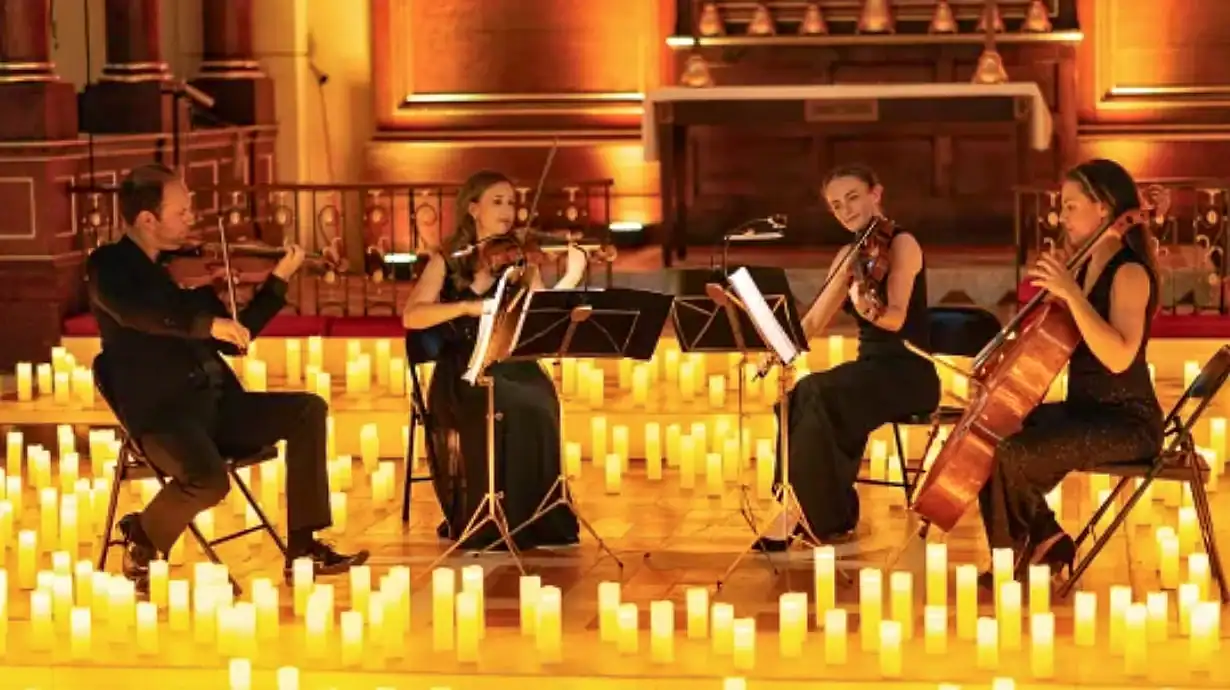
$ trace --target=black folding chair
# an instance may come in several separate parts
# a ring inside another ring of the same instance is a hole
[[[1203,414],[1216,397],[1230,375],[1230,346],[1222,346],[1204,366],[1199,374],[1175,404],[1165,419],[1165,442],[1162,453],[1155,458],[1101,465],[1086,472],[1119,477],[1118,481],[1108,497],[1096,510],[1075,540],[1078,549],[1091,535],[1095,540],[1088,552],[1076,565],[1070,578],[1059,588],[1059,597],[1065,597],[1103,549],[1154,480],[1158,479],[1178,481],[1187,484],[1190,489],[1212,574],[1218,585],[1222,602],[1230,600],[1230,592],[1216,543],[1212,513],[1205,487],[1210,468],[1197,451],[1192,433]],[[1102,534],[1094,536],[1095,527],[1133,479],[1142,480]]]
[[[931,351],[934,356],[975,357],[1000,331],[1002,327],[998,319],[987,310],[974,306],[959,306],[946,305],[929,308],[928,315],[930,329]],[[891,422],[901,477],[901,481],[860,478],[857,482],[872,485],[901,487],[905,493],[907,506],[911,503],[914,489],[923,471],[922,464],[911,469],[901,433],[901,426],[929,426],[928,438],[922,454],[924,462],[938,435],[941,426],[958,422],[966,412],[963,406],[941,405],[930,413],[911,415]]]
[[[119,424],[118,434],[121,445],[117,458],[97,567],[99,571],[104,571],[110,547],[125,544],[124,540],[113,535],[121,485],[128,481],[155,478],[164,488],[168,482],[167,475],[156,468],[144,455],[139,446],[130,435],[114,401],[114,392],[106,352],[102,351],[96,356],[92,365],[96,387],[102,398],[115,413]],[[284,558],[287,554],[286,544],[277,532],[239,472],[241,468],[253,466],[277,457],[276,446],[268,446],[252,451],[234,452],[239,449],[221,449],[231,481],[238,487],[258,518],[258,524],[207,540],[194,521],[189,523],[189,530],[211,562],[218,564],[222,563],[214,547],[252,533],[262,531],[267,532]],[[242,591],[232,575],[229,580],[237,592]]]
[[[433,479],[430,473],[416,475],[412,473],[416,450],[416,432],[419,425],[423,428],[429,468],[435,466],[435,449],[432,437],[434,426],[427,405],[418,370],[420,365],[437,360],[444,344],[439,327],[417,331],[407,331],[405,338],[407,365],[410,381],[410,415],[406,467],[404,473],[402,519],[403,523],[408,523],[410,518],[410,500],[412,484]]]

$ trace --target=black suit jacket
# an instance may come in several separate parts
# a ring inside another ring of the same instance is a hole
[[[133,434],[173,425],[185,415],[197,414],[217,392],[210,387],[209,369],[221,374],[222,389],[241,390],[241,385],[219,353],[240,354],[233,345],[211,338],[210,331],[214,318],[229,318],[229,311],[209,286],[190,290],[179,287],[163,265],[150,259],[128,236],[93,251],[87,263],[87,283],[91,310],[98,322],[103,349],[107,353],[115,412]],[[239,320],[255,337],[285,305],[287,283],[271,274],[239,316]]]

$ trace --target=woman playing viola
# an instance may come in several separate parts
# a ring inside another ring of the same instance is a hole
[[[822,333],[839,310],[844,308],[857,321],[859,338],[858,359],[799,379],[789,397],[789,476],[804,514],[783,516],[756,545],[762,550],[784,550],[791,536],[801,531],[800,517],[805,519],[813,535],[823,542],[844,538],[858,526],[859,498],[854,486],[869,434],[884,424],[907,415],[930,413],[940,404],[940,383],[933,364],[906,348],[906,340],[925,350],[929,345],[926,279],[922,248],[912,234],[894,227],[888,246],[890,267],[885,283],[886,302],[882,310],[875,309],[854,279],[852,243],[840,249],[830,269],[830,281],[803,318],[803,328],[809,339]],[[857,234],[874,222],[888,223],[881,208],[883,189],[873,171],[861,166],[844,166],[828,174],[822,190],[831,211],[846,230]]]
[[[1066,567],[1070,572],[1076,551],[1073,539],[1062,530],[1044,497],[1071,471],[1114,462],[1129,462],[1156,456],[1162,446],[1163,418],[1145,359],[1151,322],[1158,303],[1158,272],[1148,227],[1135,224],[1121,238],[1105,232],[1074,276],[1060,257],[1044,254],[1029,274],[1034,286],[1046,290],[1070,311],[1082,339],[1070,360],[1066,400],[1039,406],[1025,420],[1024,429],[998,443],[991,477],[980,493],[979,503],[990,548],[1014,548],[1019,576],[1032,564],[1048,564],[1053,574]],[[1100,159],[1086,162],[1068,172],[1062,185],[1060,217],[1068,249],[1079,247],[1122,214],[1141,207],[1135,181],[1118,163]],[[984,573],[983,583],[990,584],[990,573]]]
[[[434,425],[429,441],[434,449],[433,484],[445,518],[438,531],[442,538],[459,538],[482,499],[487,487],[487,390],[463,380],[475,341],[484,299],[493,295],[500,276],[481,260],[480,250],[457,256],[475,244],[512,231],[516,208],[513,183],[499,172],[483,171],[470,176],[457,195],[456,208],[457,227],[440,252],[433,253],[406,303],[402,322],[407,331],[432,331],[418,335],[435,337],[440,349],[427,398]],[[503,491],[503,507],[513,530],[531,516],[546,496],[561,471],[560,403],[552,381],[537,362],[499,362],[486,370],[493,380],[496,413],[495,430],[496,491]],[[515,535],[518,548],[565,546],[578,544],[578,522],[566,507],[560,506]],[[588,263],[582,251],[569,251],[566,271],[555,288],[574,288],[583,278]],[[499,539],[498,531],[490,524],[462,545],[468,549],[483,549]],[[527,271],[532,288],[543,287],[536,270]]]

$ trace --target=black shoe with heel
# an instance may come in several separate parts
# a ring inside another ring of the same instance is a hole
[[[123,541],[124,555],[122,563],[122,571],[125,577],[133,582],[137,593],[141,595],[147,595],[149,590],[149,564],[158,557],[157,549],[150,545],[140,525],[138,513],[130,513],[119,520],[116,525],[121,534]]]
[[[1065,533],[1061,533],[1057,537],[1041,543],[1030,560],[1030,565],[1046,565],[1050,568],[1051,578],[1062,575],[1066,569],[1066,577],[1071,577],[1076,556],[1076,546],[1073,538]]]

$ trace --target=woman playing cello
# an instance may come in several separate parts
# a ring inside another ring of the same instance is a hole
[[[874,172],[863,166],[842,166],[827,175],[822,190],[831,211],[846,230],[856,234],[878,224],[889,262],[889,271],[883,278],[884,304],[871,304],[856,277],[855,265],[862,257],[849,257],[854,244],[843,246],[832,263],[829,281],[803,319],[803,329],[810,338],[822,332],[839,310],[844,308],[858,323],[859,350],[857,359],[800,379],[789,396],[789,476],[804,515],[784,513],[755,547],[766,552],[785,549],[791,536],[800,532],[799,518],[804,518],[813,536],[823,542],[843,538],[856,528],[859,518],[859,499],[854,484],[869,434],[885,423],[907,415],[933,412],[940,400],[940,381],[932,363],[906,349],[905,340],[925,350],[929,345],[926,280],[922,249],[913,235],[893,226],[880,209],[883,190]]]
[[[1070,360],[1067,397],[1063,402],[1042,404],[1026,418],[1023,430],[1003,439],[997,446],[990,478],[978,496],[989,548],[1014,548],[1018,576],[1032,564],[1048,564],[1053,574],[1064,568],[1071,570],[1076,551],[1073,539],[1063,531],[1043,497],[1071,471],[1114,462],[1128,462],[1155,456],[1162,446],[1163,417],[1145,360],[1150,328],[1158,301],[1158,272],[1148,226],[1134,225],[1121,237],[1105,232],[1074,276],[1067,270],[1061,257],[1045,254],[1029,273],[1033,286],[1046,290],[1069,310],[1082,339]],[[1078,247],[1126,212],[1142,207],[1135,181],[1118,163],[1096,158],[1068,171],[1062,186],[1060,215],[1068,248]]]
[[[442,344],[426,400],[436,427],[429,441],[435,450],[431,477],[445,518],[438,531],[441,537],[456,539],[467,525],[483,497],[487,482],[487,396],[484,388],[471,385],[462,379],[474,346],[483,300],[493,294],[500,276],[481,260],[482,251],[466,251],[485,241],[512,231],[516,208],[514,187],[506,175],[484,170],[469,177],[458,194],[456,204],[457,228],[440,252],[433,254],[407,301],[403,313],[403,326],[409,331],[438,330]],[[496,413],[496,484],[504,496],[504,508],[512,531],[533,514],[561,472],[560,404],[552,381],[537,362],[513,361],[496,363],[487,370],[493,379]],[[559,506],[521,531],[514,537],[519,548],[574,545],[578,542],[578,521],[566,506]],[[569,250],[567,269],[555,288],[572,288],[582,281],[588,262],[580,250]],[[500,538],[493,524],[489,525],[461,546],[467,549],[483,549]],[[532,272],[532,288],[542,288],[537,272]]]

